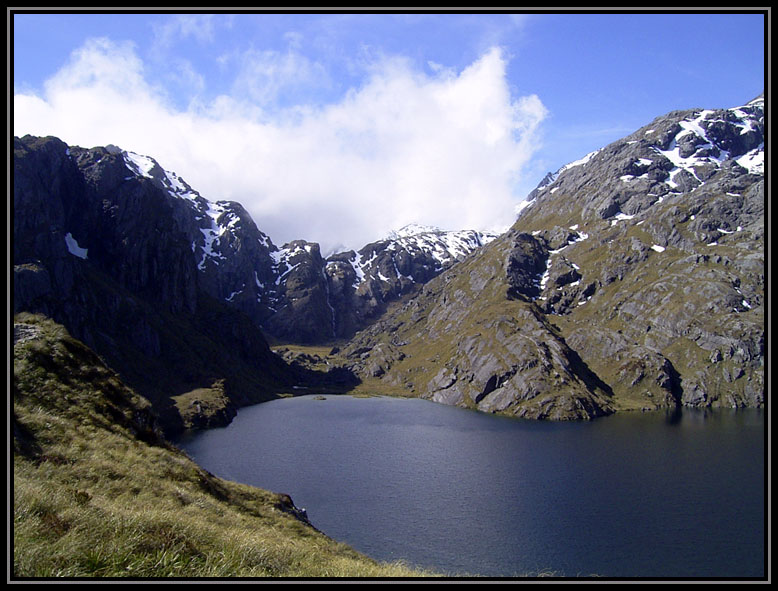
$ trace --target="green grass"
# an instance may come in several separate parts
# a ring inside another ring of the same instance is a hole
[[[399,563],[381,564],[331,539],[293,516],[287,496],[219,479],[196,465],[190,458],[156,434],[148,421],[149,403],[127,388],[93,353],[52,322],[31,315],[14,319],[36,326],[40,336],[14,346],[13,409],[14,448],[13,465],[13,578],[107,577],[111,578],[292,577],[419,577],[432,575]]]

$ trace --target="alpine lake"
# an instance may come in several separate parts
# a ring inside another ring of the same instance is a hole
[[[339,395],[311,395],[277,400],[242,409],[229,426],[196,433],[177,442],[202,467],[223,478],[290,495],[297,506],[305,509],[312,524],[328,536],[380,561],[400,561],[448,576],[673,579],[748,579],[766,577],[766,433],[763,409],[630,412],[584,422],[544,422],[501,417],[415,399]]]

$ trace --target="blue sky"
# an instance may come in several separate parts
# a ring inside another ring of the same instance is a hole
[[[515,208],[544,174],[628,134],[673,109],[734,107],[743,104],[765,90],[765,15],[760,13],[541,13],[465,14],[172,14],[13,14],[14,134],[56,135],[70,144],[88,147],[110,143],[156,158],[164,168],[176,171],[206,198],[239,200],[276,244],[299,237],[322,243],[323,250],[359,247],[406,223],[417,222],[452,229],[499,229],[511,224]]]

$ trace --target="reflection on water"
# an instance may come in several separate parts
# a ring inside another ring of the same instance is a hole
[[[205,468],[222,477],[290,494],[298,506],[305,507],[313,524],[328,535],[380,560],[402,560],[440,572],[508,576],[549,570],[566,577],[594,573],[608,577],[761,577],[764,573],[764,420],[761,410],[695,411],[676,409],[651,413],[626,413],[589,422],[537,422],[498,417],[413,399],[328,397],[324,401],[309,396],[270,402],[242,410],[229,427],[204,432],[180,445]]]
[[[682,421],[683,413],[682,409],[679,405],[673,408],[666,411],[665,419],[668,424],[678,424]]]

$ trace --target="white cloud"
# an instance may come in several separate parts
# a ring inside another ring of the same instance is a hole
[[[448,229],[488,229],[508,226],[513,220],[514,205],[524,197],[511,192],[518,176],[535,149],[537,129],[547,112],[536,95],[512,99],[506,78],[504,57],[497,48],[489,51],[460,73],[440,68],[431,75],[414,69],[403,59],[383,59],[374,65],[360,87],[351,89],[339,102],[317,107],[302,105],[269,118],[262,100],[271,101],[300,63],[304,74],[310,74],[315,86],[325,74],[290,47],[286,54],[253,54],[252,64],[271,87],[266,97],[259,88],[241,87],[240,76],[230,92],[206,104],[194,103],[186,110],[174,109],[161,91],[144,78],[143,66],[132,47],[95,39],[73,55],[70,63],[47,82],[43,98],[22,93],[14,96],[14,134],[56,135],[68,143],[88,147],[110,144],[154,157],[165,169],[174,170],[209,200],[229,199],[241,202],[277,245],[297,237],[321,243],[323,252],[342,244],[355,249],[409,222],[432,224]]]

